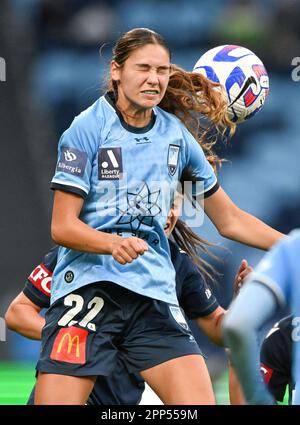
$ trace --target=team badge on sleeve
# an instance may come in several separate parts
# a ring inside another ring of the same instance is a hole
[[[169,174],[173,176],[175,173],[177,169],[179,156],[180,146],[170,144],[169,146],[168,155],[168,166]]]
[[[62,148],[60,157],[57,166],[57,171],[65,172],[71,174],[75,176],[82,177],[84,173],[87,161],[87,153],[74,148],[68,148],[64,147],[66,148]]]
[[[71,327],[65,328],[60,329],[55,339],[51,353],[50,358],[53,360],[60,361],[77,364],[86,364],[86,344],[88,333],[89,332],[85,329],[72,326]]]

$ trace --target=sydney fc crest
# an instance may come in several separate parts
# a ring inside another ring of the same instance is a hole
[[[174,175],[177,169],[179,157],[180,146],[171,144],[169,145],[168,156],[168,160],[167,162],[169,173],[172,177]]]

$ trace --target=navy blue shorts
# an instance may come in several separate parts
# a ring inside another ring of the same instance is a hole
[[[55,302],[48,310],[46,314],[46,324],[43,329],[40,359],[37,364],[37,370],[42,372],[75,376],[93,376],[102,375],[107,376],[117,369],[118,356],[121,356],[129,373],[139,372],[174,358],[194,354],[203,355],[193,336],[179,307],[172,305],[140,295],[111,282],[97,282],[80,288]]]

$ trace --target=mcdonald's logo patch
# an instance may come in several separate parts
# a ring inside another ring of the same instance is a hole
[[[86,342],[88,334],[88,330],[80,328],[70,326],[72,327],[64,328],[60,329],[55,339],[51,353],[50,358],[53,360],[60,361],[77,364],[85,364],[86,360]]]

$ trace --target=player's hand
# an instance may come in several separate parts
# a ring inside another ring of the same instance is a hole
[[[114,259],[123,265],[129,263],[138,258],[139,255],[143,255],[148,249],[148,245],[145,241],[137,237],[133,237],[125,238],[122,237],[115,241],[112,248],[112,255]]]
[[[236,297],[244,283],[246,277],[249,273],[253,271],[252,267],[248,265],[248,264],[247,260],[243,259],[240,265],[234,280],[233,289],[233,293],[234,297]]]

